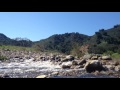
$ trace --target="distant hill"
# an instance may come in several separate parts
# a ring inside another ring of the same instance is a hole
[[[32,41],[28,39],[18,38],[14,39],[10,39],[10,38],[1,33],[0,34],[0,45],[13,45],[18,46],[31,47],[31,46],[35,48],[40,51],[56,51],[68,54],[80,55],[84,53],[96,53],[100,54],[105,53],[120,53],[120,25],[115,25],[111,28],[106,30],[105,29],[101,29],[96,32],[95,33],[93,36],[90,36],[78,33],[78,32],[69,33],[61,34],[56,34],[51,36],[47,38],[36,42],[32,42]]]
[[[8,37],[1,33],[0,34],[0,45],[11,45],[18,46],[31,47],[32,45],[32,41],[29,40],[25,40],[21,38],[20,40],[15,39],[11,39]]]
[[[63,34],[57,34],[53,35],[50,37],[46,39],[38,41],[39,42],[35,42],[34,46],[42,50],[42,51],[47,50],[55,50],[60,52],[67,53],[67,54],[70,53],[71,50],[77,45],[81,46],[85,42],[89,39],[89,36],[77,33],[67,33]]]
[[[12,42],[13,40],[4,35],[5,34],[0,33],[0,45],[5,45],[12,44]]]
[[[112,52],[120,52],[120,25],[116,25],[112,28],[107,30],[101,29],[92,36],[84,35],[85,34],[76,33],[72,32],[74,33],[57,34],[53,35],[46,39],[38,41],[34,43],[34,47],[35,47],[40,50],[42,51],[47,50],[53,50],[61,52],[68,54],[70,54],[72,51],[80,53],[81,52],[83,52],[79,50],[84,50],[84,48],[82,48],[88,46],[88,48],[86,48],[88,53],[100,53],[109,52],[107,51]]]
[[[102,29],[101,29],[97,32],[95,32],[95,33],[91,38],[89,42],[90,48],[89,49],[89,53],[101,53],[108,52],[108,51],[116,53],[116,52],[119,53],[120,53],[120,25],[116,25],[112,28],[106,30]]]

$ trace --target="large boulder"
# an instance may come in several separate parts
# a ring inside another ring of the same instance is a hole
[[[72,64],[72,62],[70,61],[66,62],[63,62],[62,65],[71,66]]]
[[[67,56],[63,59],[60,61],[64,62],[69,61],[73,61],[74,60],[74,56],[70,55]]]
[[[66,56],[66,60],[67,59],[71,61],[74,60],[74,56],[70,55]]]
[[[62,67],[63,69],[70,68],[72,66],[72,62],[68,61],[70,62],[64,62],[62,63]]]
[[[92,61],[88,61],[84,67],[85,70],[86,68],[86,71],[90,73],[95,71],[98,70],[96,71],[100,71],[104,70],[104,67],[103,67],[101,62],[97,60],[90,60]]]

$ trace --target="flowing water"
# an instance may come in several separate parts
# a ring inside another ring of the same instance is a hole
[[[74,69],[69,69],[63,70],[60,65],[55,65],[51,63],[53,62],[47,61],[33,61],[33,59],[28,59],[30,60],[25,60],[21,62],[20,61],[8,62],[1,62],[0,65],[0,74],[6,74],[11,78],[35,78],[36,76],[44,74],[47,75],[55,71],[64,72],[62,71],[67,72],[71,71]],[[79,78],[112,78],[112,77],[105,75],[96,76],[96,75],[85,73],[84,75],[84,71],[83,69],[79,69],[80,72],[83,72],[81,73],[76,77]],[[56,77],[52,77],[55,78],[73,78],[76,76],[54,76]]]
[[[14,78],[19,77],[25,78],[28,77],[36,77],[37,75],[44,74],[49,72],[58,71],[62,70],[60,66],[58,65],[54,65],[49,61],[36,61],[36,62],[31,59],[27,60],[26,60],[22,62],[17,62],[19,61],[15,62],[6,63],[8,62],[4,63],[6,62],[2,63],[0,63],[0,74],[6,74],[13,78],[16,77]]]

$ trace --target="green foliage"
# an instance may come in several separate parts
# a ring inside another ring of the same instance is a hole
[[[58,34],[60,35],[57,34],[52,36],[48,38],[35,43],[33,46],[39,50],[41,51],[41,50],[45,51],[43,50],[53,50],[61,52],[61,53],[70,54],[71,52],[74,48],[77,43],[79,46],[83,45],[84,41],[85,43],[89,37],[89,36],[77,33],[66,33],[64,34]]]
[[[116,53],[120,53],[120,25],[115,25],[114,28],[113,28],[106,30],[102,29],[98,31],[100,32],[96,32],[95,35],[92,36],[88,43],[89,43],[90,46],[88,52],[91,53],[102,53],[100,54],[104,53],[108,53],[109,51],[114,53],[118,52]]]
[[[111,55],[115,52],[111,51],[108,51],[103,54],[104,55]]]
[[[118,59],[120,58],[120,54],[118,53],[114,53],[110,56],[113,58]]]
[[[12,45],[17,46],[30,47],[32,46],[32,41],[30,41],[30,40],[25,38],[21,38],[11,39],[6,36],[5,35],[0,33],[0,45]]]
[[[8,57],[0,55],[0,61],[4,61],[8,59],[6,58]]]
[[[83,54],[80,50],[80,47],[77,43],[71,51],[70,54],[78,57],[79,58],[84,55]]]
[[[2,45],[1,44],[0,49],[3,49],[13,50],[26,51],[35,51],[35,49],[30,47],[26,47],[18,46],[4,45]]]

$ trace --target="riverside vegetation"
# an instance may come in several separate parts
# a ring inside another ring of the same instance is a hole
[[[30,74],[25,77],[34,77],[38,76],[39,78],[42,77],[46,78],[49,77],[56,77],[54,76],[63,77],[84,77],[83,73],[84,74],[85,74],[92,77],[98,77],[94,75],[108,75],[103,77],[108,77],[106,76],[114,77],[119,77],[120,65],[120,38],[120,25],[115,25],[114,27],[107,30],[101,29],[92,36],[90,36],[82,34],[75,32],[71,33],[59,34],[52,35],[52,36],[45,39],[39,41],[33,42],[30,40],[25,38],[21,38],[11,39],[1,33],[0,36],[0,58],[1,64],[0,62],[1,70],[1,77],[7,77],[7,76],[2,74],[2,72],[4,72],[2,68],[6,65],[12,65],[9,63],[13,62],[17,62],[13,64],[20,66],[17,64],[24,64],[26,67],[26,64],[31,65],[38,65],[39,69],[35,69],[38,70],[38,71],[33,70],[31,74],[33,73],[35,74],[33,76],[29,76]],[[40,68],[38,63],[42,63],[40,62],[47,63],[44,61],[48,61],[53,67],[57,67],[54,65],[58,65],[59,69],[54,69],[58,71],[55,72],[51,71],[47,71],[47,74],[43,73],[45,74],[40,76],[38,75],[42,72],[38,72]],[[11,77],[15,77],[16,73],[14,76],[13,73],[9,75]],[[26,70],[24,74],[28,73]],[[30,63],[32,64],[28,64],[28,62]],[[25,61],[28,60],[30,61]]]

